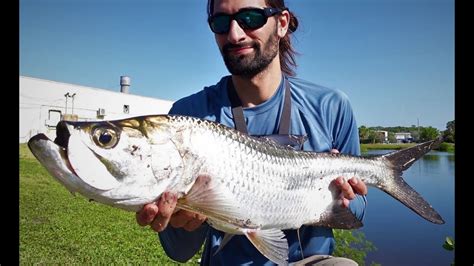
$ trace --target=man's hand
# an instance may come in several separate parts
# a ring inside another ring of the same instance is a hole
[[[206,217],[198,214],[183,210],[175,211],[177,200],[177,195],[170,193],[164,192],[158,201],[154,203],[146,204],[140,211],[136,213],[136,217],[137,223],[141,226],[149,225],[154,231],[159,232],[163,231],[167,226],[169,224],[176,228],[182,228],[188,231],[192,231],[198,228],[206,219]]]
[[[359,179],[355,177],[353,177],[347,181],[346,182],[345,178],[340,176],[336,178],[333,182],[336,186],[338,188],[341,190],[341,196],[342,204],[345,208],[349,207],[350,200],[354,199],[356,195],[356,194],[365,195],[367,194],[367,188],[364,182],[363,182]]]
[[[341,196],[342,204],[345,208],[349,207],[350,200],[354,199],[356,195],[356,194],[365,195],[366,195],[368,191],[367,187],[364,182],[359,179],[355,177],[353,177],[347,181],[346,182],[345,178],[340,176],[333,180],[333,184],[341,191]],[[336,149],[332,149],[331,152],[336,154],[340,152]]]

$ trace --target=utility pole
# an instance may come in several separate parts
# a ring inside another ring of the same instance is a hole
[[[418,136],[418,142],[421,137],[420,134],[419,119],[420,118],[417,118],[417,122]]]
[[[76,94],[77,93],[71,94],[68,92],[64,95],[65,97],[66,102],[65,105],[65,111],[64,115],[67,115],[67,110],[68,98],[72,98],[72,113],[71,113],[73,116],[74,112],[74,98]]]
[[[73,94],[69,97],[72,97],[72,114],[74,114],[74,98],[76,94],[76,93]]]
[[[67,109],[68,97],[70,96],[69,93],[69,92],[64,95],[65,97],[65,102],[66,100],[65,105],[65,114],[67,114]]]

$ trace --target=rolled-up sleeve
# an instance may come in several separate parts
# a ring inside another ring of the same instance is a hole
[[[350,209],[355,216],[362,222],[365,216],[365,212],[367,204],[367,201],[366,196],[358,195],[358,193],[354,199],[350,201],[349,206]]]

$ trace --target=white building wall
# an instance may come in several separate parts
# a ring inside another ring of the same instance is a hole
[[[64,114],[73,114],[78,116],[78,120],[106,120],[122,118],[142,115],[161,114],[166,114],[169,110],[173,102],[169,101],[112,91],[72,84],[58,82],[24,76],[20,76],[20,120],[19,139],[20,143],[26,142],[33,136],[39,133],[44,133],[50,138],[55,139],[55,126]],[[98,116],[98,108],[105,109],[105,116],[102,117]],[[129,105],[129,113],[124,113],[124,105]],[[71,95],[75,94],[74,97],[64,97],[68,93]],[[133,85],[129,90],[133,92]]]

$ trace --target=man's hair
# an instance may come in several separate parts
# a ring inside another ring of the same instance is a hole
[[[279,44],[279,53],[281,68],[282,72],[289,76],[295,76],[295,72],[294,69],[297,65],[295,59],[296,52],[291,44],[290,34],[297,30],[298,25],[298,21],[295,15],[289,10],[290,16],[290,22],[287,34],[282,38]],[[284,0],[265,0],[265,2],[269,7],[278,8],[285,8]],[[208,4],[207,9],[208,16],[212,15],[214,11],[214,0],[208,0]]]

